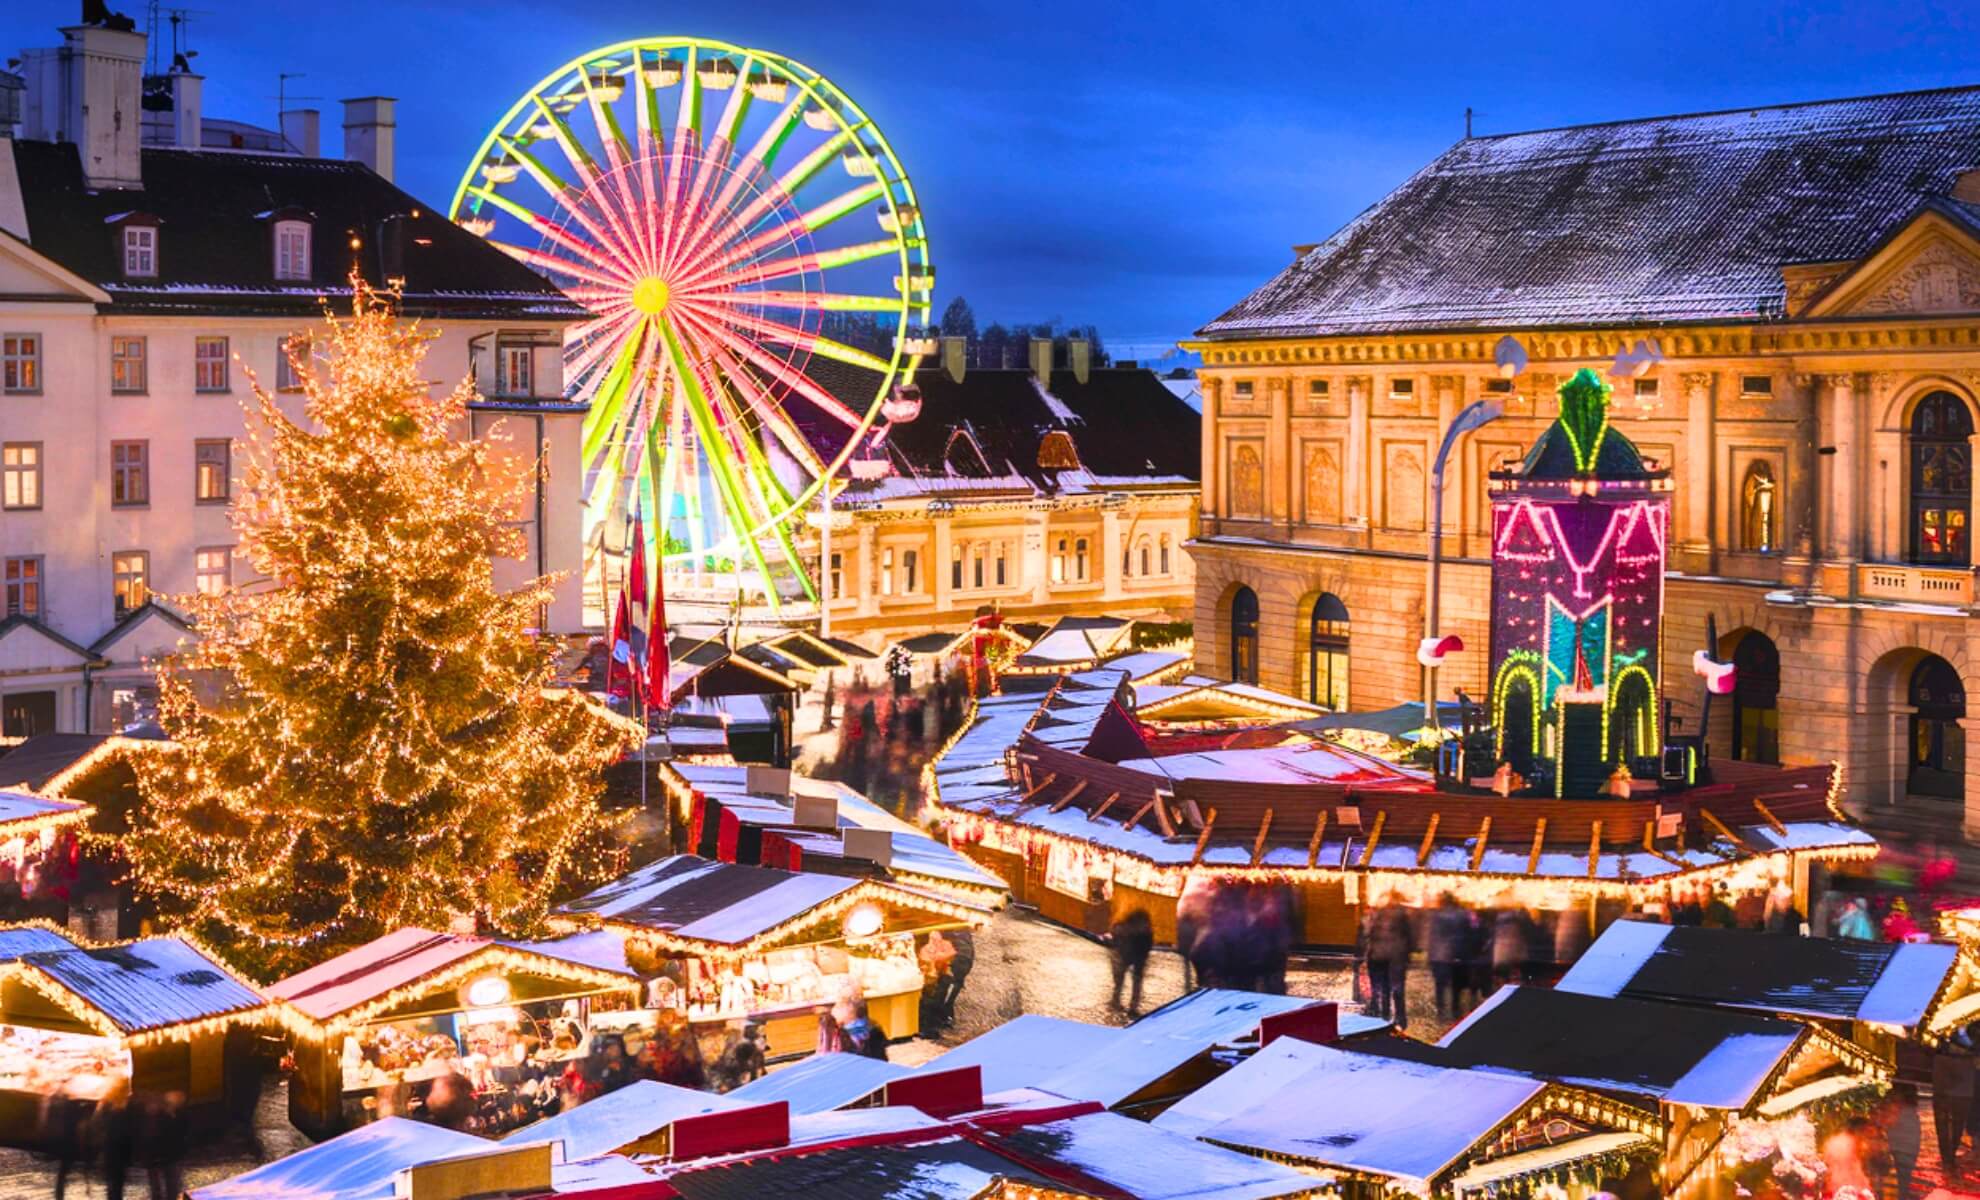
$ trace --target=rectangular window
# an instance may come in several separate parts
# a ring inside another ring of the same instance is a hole
[[[1006,553],[1004,543],[999,543],[996,548],[995,563],[995,583],[1000,587],[1006,585]]]
[[[204,393],[224,393],[230,389],[229,370],[229,338],[222,336],[199,336],[195,343],[195,390]]]
[[[1391,381],[1390,388],[1390,394],[1392,398],[1408,398],[1414,396],[1414,386],[1415,380],[1411,378],[1398,378]]]
[[[957,547],[952,551],[951,574],[951,588],[960,590],[963,586],[964,576],[963,553],[961,548]]]
[[[500,348],[499,376],[497,381],[498,395],[517,397],[527,397],[533,395],[533,348],[528,346],[505,346]]]
[[[830,581],[830,594],[833,599],[844,595],[842,554],[835,552],[830,555],[829,565]]]
[[[1253,381],[1235,381],[1233,388],[1233,398],[1240,400],[1248,400],[1254,397],[1255,387]]]
[[[206,547],[197,549],[195,553],[195,577],[196,591],[202,595],[218,595],[226,591],[231,585],[231,547]]]
[[[310,352],[310,340],[305,334],[295,334],[279,341],[275,376],[277,391],[294,391],[302,389],[302,376],[297,367],[297,359],[306,366]]]
[[[972,571],[973,587],[980,589],[985,586],[985,558],[983,549],[979,545],[972,557]]]
[[[124,551],[113,554],[113,588],[116,612],[120,617],[143,606],[148,597],[148,553],[143,551]]]
[[[146,391],[146,338],[142,336],[114,336],[111,340],[111,389],[114,394],[140,394]]]
[[[1171,570],[1170,559],[1170,546],[1168,536],[1164,535],[1161,540],[1159,549],[1160,571],[1163,576],[1168,576]]]
[[[231,457],[231,442],[226,439],[200,439],[195,442],[196,503],[226,503],[230,497]]]
[[[1634,381],[1634,395],[1640,399],[1645,399],[1658,397],[1660,393],[1660,381],[1655,378],[1639,378]]]
[[[1075,579],[1084,583],[1089,577],[1088,570],[1088,539],[1080,538],[1075,541]]]
[[[9,394],[34,394],[41,392],[41,335],[30,333],[9,333],[0,336],[0,389]]]
[[[883,596],[888,596],[893,594],[894,551],[890,548],[881,551],[880,584],[880,591]]]
[[[22,442],[0,445],[0,509],[39,509],[42,504],[42,444]]]
[[[275,232],[276,242],[276,255],[275,272],[277,280],[307,281],[311,274],[310,251],[310,225],[300,221],[285,221],[277,224]]]
[[[1502,395],[1510,395],[1513,391],[1513,380],[1501,378],[1489,378],[1484,381],[1483,391],[1487,394]]]
[[[41,556],[7,557],[0,571],[0,584],[4,584],[4,611],[0,611],[0,617],[21,616],[38,619],[44,615],[42,590],[44,573]]]
[[[1330,395],[1330,381],[1323,379],[1314,379],[1308,381],[1308,395],[1313,398],[1324,398]]]
[[[123,274],[130,278],[148,278],[157,276],[157,228],[149,226],[127,226],[123,232],[124,262]]]
[[[1740,384],[1741,394],[1747,396],[1771,396],[1773,392],[1773,378],[1768,375],[1747,375],[1741,377]]]
[[[113,506],[140,506],[148,504],[148,441],[113,441],[111,445],[112,458],[111,497]]]
[[[1062,538],[1056,540],[1055,549],[1050,564],[1050,582],[1054,584],[1063,583],[1066,578],[1067,540]]]
[[[918,554],[916,550],[909,549],[903,552],[902,560],[903,564],[903,583],[902,590],[903,594],[915,594],[918,590]]]

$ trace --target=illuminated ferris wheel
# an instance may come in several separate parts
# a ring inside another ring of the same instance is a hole
[[[652,38],[605,47],[567,63],[521,97],[483,141],[453,198],[450,217],[554,281],[591,315],[571,328],[564,345],[565,393],[589,406],[583,434],[588,570],[620,540],[627,510],[636,504],[664,562],[677,567],[724,555],[772,574],[766,547],[812,592],[790,538],[792,520],[840,468],[871,476],[881,463],[879,417],[909,420],[920,406],[911,384],[932,302],[933,270],[914,190],[884,136],[860,108],[829,80],[783,56],[695,38]]]

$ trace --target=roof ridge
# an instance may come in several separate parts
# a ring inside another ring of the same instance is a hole
[[[1453,143],[1452,150],[1471,142],[1496,141],[1526,136],[1618,126],[1651,124],[1657,122],[1702,119],[1748,113],[1792,111],[1829,106],[1963,92],[1980,92],[1980,83],[1974,83],[1849,96],[1828,97],[1812,100],[1741,106],[1576,123],[1471,136]]]

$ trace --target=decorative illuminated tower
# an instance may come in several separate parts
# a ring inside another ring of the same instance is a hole
[[[1641,457],[1636,446],[1609,422],[1610,385],[1586,368],[1559,387],[1559,416],[1516,467],[1491,472],[1494,565],[1491,632],[1491,704],[1500,761],[1563,797],[1598,795],[1617,764],[1634,765],[1659,754],[1662,735],[1658,718],[1664,573],[1670,485],[1669,471]]]

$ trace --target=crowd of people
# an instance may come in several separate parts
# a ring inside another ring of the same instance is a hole
[[[141,1176],[152,1200],[179,1200],[183,1190],[183,1166],[191,1139],[185,1115],[185,1094],[178,1091],[133,1093],[129,1077],[120,1075],[99,1097],[87,1098],[66,1087],[45,1098],[40,1122],[44,1144],[55,1160],[54,1200],[62,1200],[72,1185],[100,1179],[108,1200],[122,1200],[134,1176]]]
[[[879,683],[870,683],[859,668],[842,687],[836,678],[829,679],[823,694],[821,730],[836,730],[837,735],[810,773],[842,782],[907,819],[913,819],[920,803],[920,771],[931,755],[963,721],[968,699],[968,685],[962,675],[936,666],[928,684],[916,687],[909,673],[884,672]]]

